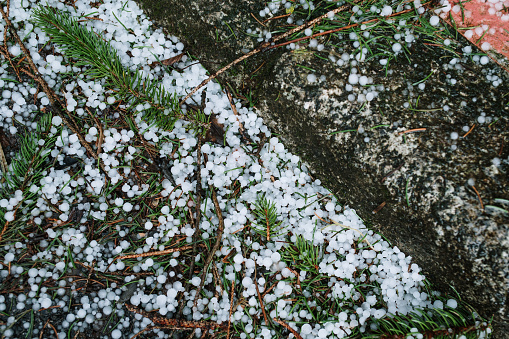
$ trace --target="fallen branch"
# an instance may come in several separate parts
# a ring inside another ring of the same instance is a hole
[[[141,315],[149,319],[158,326],[167,328],[172,329],[194,329],[199,328],[207,330],[220,328],[224,329],[226,327],[225,324],[221,324],[211,321],[191,321],[176,319],[169,319],[164,317],[156,316],[155,315],[142,310],[134,306],[129,304],[125,304],[126,308],[130,311]]]

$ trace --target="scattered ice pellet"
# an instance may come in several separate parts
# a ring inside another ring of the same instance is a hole
[[[440,19],[438,16],[434,15],[435,16],[431,16],[430,21],[430,25],[435,26],[439,25]]]
[[[57,126],[61,125],[62,121],[62,118],[58,116],[53,116],[52,120],[52,124],[55,126]]]

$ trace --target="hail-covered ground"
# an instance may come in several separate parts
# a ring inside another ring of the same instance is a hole
[[[335,197],[310,176],[298,156],[290,154],[253,111],[234,100],[235,110],[219,84],[211,82],[186,102],[200,107],[204,91],[203,112],[211,117],[219,131],[200,142],[188,122],[179,120],[172,130],[162,130],[144,121],[144,105],[129,112],[110,89],[86,76],[49,41],[49,37],[30,21],[36,1],[10,0],[9,16],[43,78],[66,103],[66,109],[73,115],[85,139],[98,154],[105,171],[53,111],[43,90],[23,72],[20,80],[4,57],[0,69],[0,126],[4,148],[14,150],[6,154],[11,166],[24,156],[15,152],[16,139],[37,135],[36,153],[44,157],[46,166],[38,181],[12,189],[4,179],[1,184],[0,215],[3,219],[0,276],[4,290],[0,291],[0,333],[7,338],[73,338],[79,333],[104,338],[130,338],[151,325],[154,319],[185,319],[198,338],[209,328],[243,338],[295,337],[279,321],[294,329],[302,338],[340,338],[377,329],[377,320],[397,314],[404,315],[417,309],[456,309],[456,299],[441,300],[428,290],[419,268],[410,258],[365,226],[351,207],[337,205]],[[64,2],[49,0],[46,5],[71,14],[115,47],[125,67],[142,70],[146,77],[159,79],[166,90],[182,98],[208,76],[205,68],[185,55],[170,70],[158,62],[181,55],[185,45],[154,27],[133,1]],[[22,64],[23,52],[5,30],[5,20],[1,20],[0,43],[8,36],[8,52],[17,65]],[[225,228],[211,265],[205,266],[222,222]],[[349,86],[366,85],[370,79],[352,72]],[[157,328],[145,333],[158,338],[170,338],[172,331]],[[259,212],[277,215],[268,233]],[[362,61],[362,55],[331,60],[339,65]],[[289,3],[284,0],[259,13],[262,17]],[[352,100],[373,100],[377,93],[370,91]],[[24,225],[8,239],[9,228],[21,220]],[[391,6],[373,9],[383,15],[391,15]],[[221,326],[197,326],[208,320]],[[41,124],[42,115],[49,116],[47,125]],[[160,174],[149,165],[167,169]],[[414,3],[416,11],[424,11],[418,1]],[[401,43],[393,44],[394,53],[401,49]],[[127,309],[126,304],[132,309],[147,312],[142,315]],[[432,16],[431,26],[437,24],[438,17]],[[133,117],[131,123],[124,119],[127,113]],[[404,41],[411,43],[413,39],[410,33]],[[199,200],[200,220],[196,220]]]

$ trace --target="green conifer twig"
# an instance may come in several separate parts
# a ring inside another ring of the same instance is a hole
[[[184,114],[180,109],[175,95],[168,92],[158,83],[158,79],[150,79],[146,77],[139,71],[132,71],[123,65],[117,51],[106,41],[101,38],[95,33],[82,25],[67,12],[58,12],[53,9],[41,6],[34,10],[34,20],[36,25],[52,38],[53,42],[59,46],[66,56],[75,60],[75,67],[86,67],[84,74],[89,76],[93,79],[105,79],[107,88],[116,91],[117,98],[122,100],[138,110],[143,110],[146,120],[150,123],[155,122],[160,128],[171,129],[178,118],[189,121],[195,125],[203,127],[208,126],[207,121],[202,119],[202,115],[190,116]]]

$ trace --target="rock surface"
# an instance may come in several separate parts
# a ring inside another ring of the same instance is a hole
[[[334,192],[341,202],[354,208],[364,220],[407,254],[411,255],[438,289],[450,292],[450,284],[485,317],[495,316],[495,338],[509,338],[509,310],[508,299],[509,273],[509,213],[501,212],[498,208],[509,210],[509,175],[509,121],[508,76],[494,64],[483,66],[470,62],[449,65],[450,58],[440,49],[418,43],[412,45],[409,58],[401,57],[389,64],[388,75],[376,60],[359,64],[360,73],[371,77],[374,84],[385,86],[375,100],[365,104],[349,101],[345,87],[351,67],[347,65],[340,68],[329,61],[318,58],[315,52],[295,53],[283,48],[257,54],[219,77],[220,82],[241,93],[252,93],[260,115],[291,151],[302,156],[315,176]],[[265,5],[261,0],[225,0],[218,2],[199,0],[138,0],[141,6],[156,24],[164,27],[168,33],[178,36],[185,44],[188,52],[202,62],[210,72],[216,71],[258,45],[257,39],[245,35],[246,30],[261,25],[254,18]],[[488,71],[503,78],[505,82],[495,88],[487,79]],[[310,71],[298,65],[314,69],[319,80],[310,84],[306,78]],[[345,50],[325,50],[320,54],[326,57],[330,52],[339,55],[350,48],[347,43],[343,43]],[[432,71],[423,91],[411,85],[427,77]],[[487,122],[479,123],[478,119],[484,112]]]

